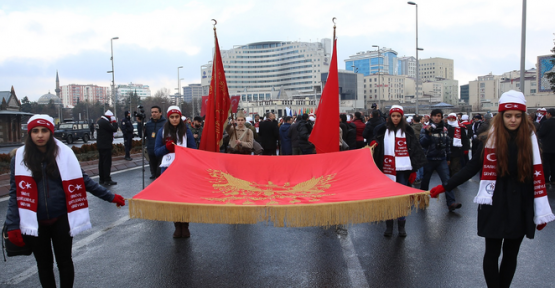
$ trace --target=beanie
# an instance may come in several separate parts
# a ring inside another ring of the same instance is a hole
[[[523,93],[518,91],[512,90],[511,90],[502,94],[502,95],[499,100],[499,112],[502,112],[508,110],[517,110],[525,112],[526,110],[526,101]]]
[[[48,128],[53,134],[54,132],[54,123],[53,118],[45,114],[38,114],[33,116],[28,120],[27,125],[27,131],[31,131],[34,127],[41,126]]]

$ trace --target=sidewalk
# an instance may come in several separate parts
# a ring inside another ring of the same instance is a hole
[[[142,162],[141,153],[131,154],[132,161],[124,160],[124,156],[117,156],[112,158],[112,165],[111,172],[123,170],[140,166],[142,166]],[[94,160],[92,161],[88,161],[80,162],[81,168],[91,177],[98,175],[98,160]],[[2,197],[9,194],[10,182],[10,173],[0,175],[0,197]],[[148,165],[148,160],[147,162],[145,158],[145,166]]]

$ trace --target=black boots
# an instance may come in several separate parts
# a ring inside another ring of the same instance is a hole
[[[188,222],[174,222],[175,230],[173,236],[173,238],[188,238],[190,237],[189,224]]]
[[[393,233],[393,228],[394,220],[386,220],[386,229],[384,233],[384,236],[387,237],[391,237]],[[406,237],[407,235],[405,228],[406,220],[398,220],[398,227],[399,237]]]

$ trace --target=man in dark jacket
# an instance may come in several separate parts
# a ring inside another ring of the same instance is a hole
[[[301,118],[301,120],[298,124],[296,128],[298,132],[299,140],[299,147],[303,155],[310,154],[314,154],[314,145],[310,142],[308,140],[310,136],[312,129],[312,125],[309,120],[308,122],[309,115],[307,114],[303,114]]]
[[[130,112],[126,110],[124,114],[125,116],[121,122],[121,124],[120,128],[123,134],[125,150],[125,160],[131,161],[132,159],[130,156],[130,152],[132,144],[133,132],[134,128],[131,122],[130,117]]]
[[[385,116],[376,103],[374,103],[371,105],[372,111],[371,113],[373,114],[374,111],[377,111],[378,115],[381,119],[385,121],[386,117]]]
[[[97,147],[99,154],[99,160],[98,164],[99,174],[99,184],[108,186],[117,184],[118,183],[112,180],[110,174],[111,174],[112,158],[112,144],[115,132],[117,132],[118,127],[116,119],[111,111],[107,110],[104,116],[101,116],[97,123]]]
[[[551,108],[547,110],[546,116],[547,120],[542,123],[538,132],[538,136],[541,141],[542,147],[542,157],[545,180],[546,183],[551,182],[551,185],[555,185],[555,116],[555,108]]]
[[[363,132],[363,136],[366,140],[366,143],[371,143],[372,140],[374,140],[374,129],[385,122],[383,118],[380,115],[381,111],[379,110],[373,110],[371,116],[371,117],[367,123]],[[417,139],[419,139],[418,136]]]
[[[279,127],[279,131],[281,147],[281,151],[280,155],[292,155],[292,146],[291,139],[289,136],[289,131],[291,126],[292,120],[291,116],[285,116],[284,119],[284,123]]]
[[[455,113],[450,113],[448,117],[448,123],[447,127],[448,131],[448,135],[450,139],[450,148],[451,152],[449,168],[451,176],[457,173],[462,167],[463,158],[468,152],[470,144],[468,138],[466,134],[466,127],[460,124]]]
[[[268,112],[265,120],[259,124],[259,130],[258,134],[261,145],[264,149],[263,155],[276,155],[277,143],[278,138],[279,140],[279,131],[277,123],[275,120],[275,116],[272,112]]]
[[[429,190],[429,182],[434,171],[437,172],[443,185],[445,185],[449,179],[449,167],[451,154],[450,145],[450,140],[447,129],[444,125],[443,116],[443,112],[439,109],[434,109],[431,113],[430,125],[423,127],[420,134],[420,144],[426,151],[428,163],[424,167],[424,173],[420,188],[422,190]],[[453,191],[446,191],[445,193],[447,204],[449,211],[453,211],[461,207],[462,205],[455,201],[455,196]]]
[[[288,135],[291,141],[292,153],[292,155],[302,155],[302,152],[300,148],[299,143],[298,125],[300,122],[301,117],[298,117],[295,122],[291,125],[289,130],[288,131]]]
[[[198,116],[195,116],[194,119],[193,124],[191,128],[191,131],[195,140],[197,149],[199,146],[200,148],[200,143],[203,129],[202,124],[203,120],[202,117]]]
[[[477,154],[477,149],[479,145],[480,139],[478,139],[479,131],[480,127],[483,123],[482,121],[482,117],[480,114],[476,114],[473,118],[473,122],[468,132],[469,138],[471,138],[472,148],[472,157]]]
[[[161,158],[156,157],[154,149],[155,147],[156,136],[160,129],[163,128],[165,123],[166,123],[166,119],[162,115],[160,106],[152,106],[151,111],[151,117],[150,121],[145,124],[145,131],[144,136],[147,143],[147,150],[149,157],[149,164],[151,175],[150,179],[155,179],[160,175],[160,171],[159,167]]]

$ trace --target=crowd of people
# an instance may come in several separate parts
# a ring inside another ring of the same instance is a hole
[[[339,115],[339,131],[329,131],[339,134],[338,151],[360,149],[369,146],[374,147],[374,162],[381,172],[397,183],[430,191],[431,198],[445,192],[447,211],[453,212],[463,205],[456,201],[454,189],[481,171],[479,190],[474,202],[478,204],[478,235],[486,239],[483,266],[486,282],[489,287],[508,287],[514,275],[519,248],[524,237],[533,238],[536,229],[540,230],[549,222],[555,220],[547,199],[546,184],[555,185],[555,109],[538,109],[534,115],[526,114],[526,102],[522,93],[510,90],[500,97],[498,114],[475,114],[472,119],[462,113],[445,114],[439,109],[433,109],[429,115],[406,117],[402,106],[393,105],[385,115],[375,103],[367,117],[360,112]],[[8,214],[6,218],[9,240],[19,246],[30,245],[36,258],[41,284],[45,287],[54,286],[52,243],[63,286],[72,287],[74,274],[71,253],[73,236],[91,227],[87,209],[76,215],[74,211],[83,207],[72,207],[67,191],[73,192],[78,187],[119,206],[126,205],[123,198],[104,187],[118,184],[110,178],[113,134],[118,130],[118,122],[109,109],[97,122],[97,143],[99,155],[99,183],[94,182],[83,172],[71,150],[53,137],[54,122],[48,115],[35,115],[28,122],[29,135],[24,146],[18,149],[11,163],[11,184]],[[315,146],[308,140],[318,115],[306,114],[278,118],[272,113],[252,118],[239,111],[229,121],[224,131],[221,153],[280,156],[315,154]],[[179,106],[170,106],[164,114],[159,106],[152,106],[149,121],[140,126],[139,136],[145,140],[152,179],[157,179],[175,160],[175,146],[197,149],[202,138],[203,118],[196,116],[192,120],[183,116]],[[126,160],[131,159],[129,152],[133,135],[130,115],[127,111],[119,124],[125,138]],[[174,238],[190,238],[189,223],[175,222]],[[406,237],[406,217],[397,218],[398,237]],[[392,237],[395,218],[385,221],[385,237]],[[430,190],[429,183],[435,171],[442,183]],[[499,267],[498,261],[501,250],[504,256]]]

